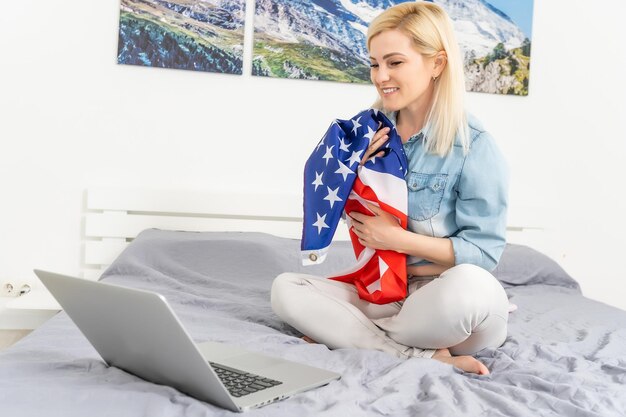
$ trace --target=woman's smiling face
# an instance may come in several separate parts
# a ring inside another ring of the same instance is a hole
[[[425,57],[415,49],[410,38],[398,30],[388,30],[382,32],[371,39],[369,48],[371,63],[371,80],[378,92],[382,100],[384,108],[389,111],[396,111],[408,107],[424,108],[424,104],[430,102],[432,96],[433,86],[432,78],[437,75],[434,63],[434,58]]]

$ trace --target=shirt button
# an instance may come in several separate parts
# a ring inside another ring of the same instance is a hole
[[[434,190],[436,191],[440,189],[440,185],[439,184],[435,184],[433,187]]]
[[[317,255],[313,253],[312,252],[309,256],[309,259],[314,262],[318,259]]]

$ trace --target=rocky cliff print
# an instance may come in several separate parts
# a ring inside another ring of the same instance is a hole
[[[255,0],[253,61],[252,70],[254,75],[263,76],[358,83],[369,83],[369,62],[366,46],[367,27],[374,17],[387,8],[408,0]],[[503,94],[528,95],[531,42],[531,29],[533,0],[492,0],[436,0],[451,16],[464,59],[467,91]]]
[[[118,51],[118,63],[125,64],[177,69],[242,74],[244,26],[245,0],[121,0]]]

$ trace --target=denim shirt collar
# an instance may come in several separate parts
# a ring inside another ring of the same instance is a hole
[[[414,134],[409,138],[407,142],[402,144],[405,146],[405,147],[414,142],[421,140],[424,136],[425,127],[423,127],[420,131]],[[397,111],[390,111],[382,110],[383,114],[391,121],[396,128],[397,128]]]

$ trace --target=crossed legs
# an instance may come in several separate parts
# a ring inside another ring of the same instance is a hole
[[[381,350],[402,358],[413,357],[432,357],[438,349],[448,348],[452,355],[471,355],[486,347],[498,347],[505,341],[507,330],[508,308],[507,297],[500,283],[488,272],[474,265],[464,264],[451,268],[429,283],[414,291],[402,302],[378,305],[360,299],[353,285],[304,274],[286,273],[277,276],[272,287],[272,308],[283,320],[311,338],[332,348],[345,348],[350,347]]]

